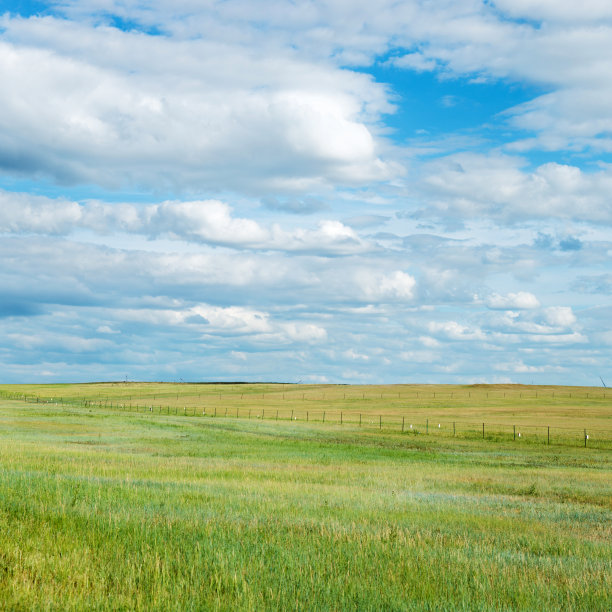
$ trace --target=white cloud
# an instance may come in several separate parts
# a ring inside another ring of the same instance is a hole
[[[517,223],[532,219],[556,218],[612,224],[612,211],[608,195],[612,186],[612,172],[607,168],[595,172],[587,173],[576,167],[551,162],[541,165],[532,172],[524,172],[521,168],[525,161],[504,155],[487,156],[479,154],[463,153],[442,158],[430,163],[425,169],[423,181],[424,195],[430,206],[429,212],[451,219],[466,219],[485,216],[500,223]]]
[[[456,321],[448,320],[450,321],[430,321],[427,327],[430,333],[444,337],[448,339],[461,341],[466,340],[485,340],[485,334],[478,328],[472,328],[464,325]]]
[[[561,373],[567,370],[563,366],[540,365],[527,365],[521,360],[515,361],[494,364],[494,369],[500,371],[509,371],[517,373],[546,373],[550,372]]]
[[[357,352],[351,348],[343,352],[344,357],[353,361],[369,361],[369,356],[365,354]]]
[[[363,269],[357,271],[356,283],[360,286],[364,296],[368,300],[384,302],[387,301],[411,301],[414,296],[414,292],[416,281],[412,276],[401,270],[396,270],[388,274],[381,274],[372,270]]]
[[[147,36],[51,18],[25,20],[2,18],[3,36],[0,40],[0,79],[13,85],[0,96],[0,160],[5,169],[50,177],[59,181],[96,183],[105,186],[145,185],[150,188],[197,189],[265,189],[271,186],[290,190],[341,182],[354,184],[391,178],[399,169],[379,157],[378,146],[369,125],[390,108],[383,88],[365,75],[302,59],[287,51],[255,51],[229,41],[213,41],[205,37],[189,40]]]
[[[505,295],[494,293],[486,298],[486,303],[489,308],[506,310],[513,309],[531,309],[538,308],[540,304],[536,297],[532,294],[528,292],[523,292],[522,291],[515,293],[509,293]]]
[[[392,58],[386,63],[399,68],[409,68],[419,72],[426,71],[434,71],[439,66],[435,60],[426,58],[422,53],[416,52]]]
[[[353,229],[336,220],[320,220],[315,229],[299,228],[284,230],[277,223],[265,228],[256,220],[234,216],[232,208],[226,203],[216,200],[190,201],[167,201],[160,204],[143,205],[94,202],[78,203],[22,194],[16,194],[0,190],[0,232],[11,233],[70,234],[79,229],[87,229],[103,235],[119,232],[132,233],[152,237],[167,237],[186,241],[231,246],[236,248],[327,253],[350,253],[367,251],[372,247],[359,237]]]
[[[63,16],[26,19],[0,16],[0,79],[9,84],[0,95],[0,201],[0,366],[15,382],[48,371],[74,379],[203,376],[269,380],[271,376],[306,380],[431,381],[497,380],[494,367],[524,381],[587,381],[596,364],[606,363],[606,276],[609,272],[612,170],[596,156],[612,148],[611,21],[609,5],[590,0],[580,5],[544,1],[348,2],[341,0],[196,2],[192,0],[57,0]],[[433,73],[414,77],[414,83],[429,81],[438,104],[450,104],[461,133],[420,134],[420,150],[409,137],[421,127],[418,105],[409,107],[411,75],[398,70]],[[535,98],[495,115],[504,106],[502,90],[523,101],[530,90]],[[38,194],[72,193],[76,201],[8,192],[29,187]],[[484,100],[467,99],[482,84],[494,92]],[[309,220],[275,216],[278,211],[313,214]],[[396,104],[404,108],[392,125],[385,120]],[[128,33],[112,26],[114,14],[133,30]],[[532,149],[547,150],[542,164]]]
[[[544,310],[544,316],[546,321],[551,325],[561,328],[565,328],[570,327],[576,323],[576,317],[570,307],[549,307]]]

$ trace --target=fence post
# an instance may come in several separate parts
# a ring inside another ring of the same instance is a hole
[[[403,434],[404,431],[405,417],[403,415],[402,420],[402,428],[401,430]]]
[[[586,449],[587,445],[588,436],[586,430],[586,428],[584,431],[584,446]]]
[[[326,414],[324,410],[323,415],[323,423],[325,423],[325,416]]]
[[[548,426],[547,429],[547,444],[550,445],[550,426]]]
[[[482,437],[484,440],[485,434],[485,424],[483,421],[482,428]]]
[[[359,425],[361,428],[362,420],[362,416],[360,412],[359,417]]]
[[[428,434],[428,418],[426,421],[426,434]]]
[[[309,413],[307,410],[307,419],[306,419],[308,423],[309,419]]]
[[[343,414],[341,410],[340,417],[340,423],[342,426],[343,422]]]
[[[293,416],[294,412],[292,409],[291,414],[291,420],[293,420]]]
[[[516,425],[513,425],[513,440],[516,440]]]
[[[279,412],[277,408],[276,415],[276,419],[278,422],[278,418]]]
[[[454,438],[456,434],[456,424],[457,423],[453,422],[453,434]]]
[[[379,429],[382,429],[382,415],[379,415]]]

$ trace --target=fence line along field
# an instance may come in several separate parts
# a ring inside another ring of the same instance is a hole
[[[267,610],[494,610],[612,610],[612,393],[604,388],[494,386],[341,386],[327,385],[102,383],[83,385],[5,385],[0,387],[0,601],[4,609]]]
[[[612,449],[612,391],[605,388],[507,385],[399,385],[369,386],[217,383],[213,384],[137,383],[118,382],[81,385],[51,385],[5,386],[0,393],[6,397],[21,398],[34,402],[52,402],[67,405],[76,404],[135,412],[162,413],[189,416],[225,417],[301,421],[355,425],[365,428],[393,429],[408,433],[460,437],[480,436],[490,440],[510,438],[514,441],[597,446]]]

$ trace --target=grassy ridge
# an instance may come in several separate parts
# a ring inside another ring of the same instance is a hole
[[[612,602],[612,454],[605,449],[538,445],[438,436],[412,436],[393,431],[317,422],[191,417],[0,400],[0,601],[8,609],[365,609],[522,609],[610,610]],[[83,389],[62,387],[63,394],[77,398]],[[262,407],[258,385],[253,392],[252,406]],[[142,386],[141,391],[157,396],[159,387]]]

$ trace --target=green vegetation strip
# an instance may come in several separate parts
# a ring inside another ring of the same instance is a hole
[[[0,600],[5,609],[268,610],[289,609],[452,610],[609,610],[612,606],[612,455],[608,450],[581,446],[516,445],[513,441],[427,436],[317,422],[223,418],[207,419],[160,413],[155,415],[76,405],[37,404],[0,399]],[[596,417],[605,422],[607,406],[595,406]]]

